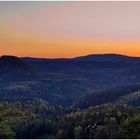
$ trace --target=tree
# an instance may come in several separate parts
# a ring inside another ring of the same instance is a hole
[[[125,138],[127,138],[140,139],[140,114],[138,115],[133,116],[135,117],[131,117],[126,120],[123,125],[123,131]]]
[[[82,134],[82,127],[80,126],[76,126],[74,130],[75,134],[75,138],[77,139],[81,138]]]
[[[0,126],[0,139],[13,139],[15,135],[14,132],[11,130],[12,129],[7,126]]]
[[[96,129],[97,132],[95,134],[95,138],[100,139],[104,139],[108,138],[108,130],[105,126],[101,125],[98,125]]]

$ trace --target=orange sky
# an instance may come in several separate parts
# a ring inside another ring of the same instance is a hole
[[[0,24],[0,55],[14,55],[19,56],[44,57],[53,58],[72,57],[90,54],[95,54],[114,53],[127,55],[132,56],[140,56],[140,20],[138,20],[138,15],[140,15],[140,2],[128,3],[130,2],[119,2],[115,3],[111,2],[90,2],[85,3],[79,2],[37,2],[0,2],[0,7],[1,11],[0,16],[1,23]]]
[[[45,39],[36,37],[24,36],[25,37],[17,36],[9,36],[9,38],[7,37],[3,38],[0,42],[1,49],[0,54],[2,55],[4,54],[22,56],[42,57],[56,58],[59,57],[72,57],[84,55],[98,53],[96,54],[112,53],[123,54],[131,56],[139,56],[140,54],[140,42],[138,41],[125,41],[117,40],[111,41],[107,39],[105,40],[101,39],[99,40],[95,39],[97,40],[91,39],[93,40],[83,39],[72,39],[61,37],[54,37]]]

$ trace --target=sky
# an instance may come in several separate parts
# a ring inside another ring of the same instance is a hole
[[[125,1],[117,1],[119,2],[111,1],[90,1],[86,2],[80,1],[60,1],[62,2],[56,1],[40,1],[36,2],[22,1],[9,2],[0,1],[0,55],[14,55],[22,57],[28,56],[33,57],[60,58],[69,58],[77,56],[81,56],[89,54],[100,54],[113,53],[126,55],[133,56],[140,56],[140,1],[135,2]]]

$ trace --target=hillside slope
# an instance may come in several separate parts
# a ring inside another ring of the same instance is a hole
[[[140,83],[140,67],[139,63],[129,63],[125,61],[120,61],[118,57],[110,55],[119,61],[110,62],[113,60],[111,58],[109,62],[105,61],[81,61],[73,59],[50,59],[28,58],[19,58],[12,56],[4,56],[0,58],[0,94],[1,100],[6,100],[22,98],[40,98],[50,102],[51,103],[59,104],[68,106],[71,105],[82,96],[86,95],[95,91],[109,88],[118,86],[131,84]],[[133,60],[136,58],[128,58]],[[107,55],[103,57],[108,57]]]
[[[92,106],[95,106],[107,103],[109,103],[114,102],[119,100],[117,99],[121,99],[119,98],[127,95],[134,97],[131,94],[134,92],[140,91],[140,84],[133,84],[135,85],[130,85],[124,86],[113,88],[102,90],[94,92],[91,94],[86,95],[82,97],[75,103],[74,108],[86,109]]]

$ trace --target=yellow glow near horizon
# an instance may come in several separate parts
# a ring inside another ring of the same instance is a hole
[[[138,41],[117,40],[105,39],[90,39],[74,37],[59,36],[51,36],[53,37],[45,36],[41,36],[34,34],[17,32],[17,31],[10,29],[3,29],[3,34],[1,31],[0,38],[1,38],[0,45],[0,55],[15,55],[20,57],[29,56],[33,57],[58,58],[68,58],[85,55],[90,54],[97,54],[114,53],[127,55],[132,56],[139,56],[140,52],[140,42]]]
[[[62,58],[66,57],[67,58],[85,55],[90,54],[97,54],[114,53],[127,55],[132,56],[139,56],[140,52],[140,42],[138,41],[130,41],[114,40],[110,41],[109,39],[99,39],[101,40],[95,39],[88,39],[72,38],[58,37],[54,37],[50,38],[46,37],[47,38],[40,38],[33,36],[24,36],[19,34],[15,36],[14,32],[12,37],[10,32],[10,35],[5,37],[3,36],[1,41],[0,42],[0,46],[1,52],[0,50],[0,55],[14,55],[22,57],[27,56],[35,57],[56,58]]]
[[[136,2],[73,2],[0,2],[0,10],[1,8],[0,17],[0,55],[14,55],[22,57],[26,56],[35,57],[61,58],[63,57],[67,58],[85,55],[90,54],[103,54],[110,53],[121,54],[131,56],[140,56],[140,32],[139,28],[140,22],[139,18],[140,12],[140,3]]]

